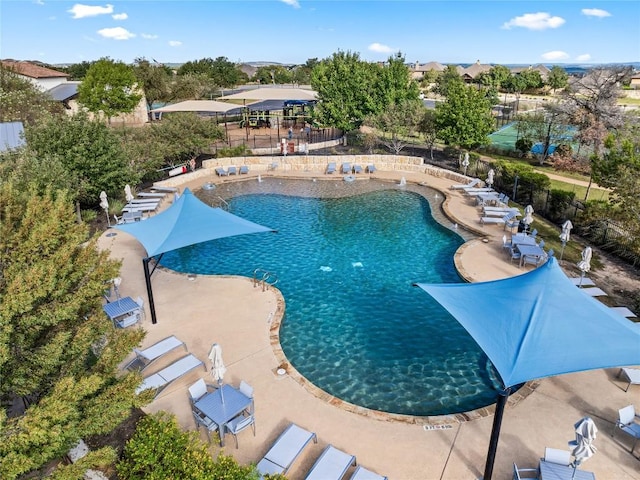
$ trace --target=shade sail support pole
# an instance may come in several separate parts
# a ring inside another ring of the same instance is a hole
[[[150,312],[151,314],[152,324],[156,324],[157,320],[153,295],[151,283],[151,273],[153,273],[149,271],[149,265],[150,257],[142,258],[145,281],[149,303]]]
[[[499,393],[497,400],[492,429],[483,480],[491,480],[492,476],[495,459],[499,437],[504,411],[510,392],[510,388],[507,388]]]

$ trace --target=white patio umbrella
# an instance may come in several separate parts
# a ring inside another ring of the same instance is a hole
[[[586,273],[590,271],[590,263],[592,256],[592,249],[588,245],[583,251],[581,255],[582,260],[576,264],[581,272],[581,277],[580,281],[579,286],[581,286],[583,278]]]
[[[525,215],[522,221],[527,227],[527,230],[529,227],[534,220],[533,217],[534,210],[531,205],[527,205],[527,207],[525,207],[524,213]]]
[[[488,172],[486,182],[487,185],[492,186],[492,185],[494,181],[494,177],[495,173],[493,169],[490,169]]]
[[[468,174],[467,173],[467,169],[470,163],[469,160],[469,156],[468,152],[465,152],[463,162],[462,160],[462,165],[464,169],[464,175]]]
[[[570,220],[566,220],[562,226],[562,230],[560,235],[560,239],[562,243],[561,255],[560,256],[560,261],[562,260],[564,249],[566,245],[566,244],[570,239],[570,233],[573,226]]]
[[[577,467],[583,462],[593,456],[597,450],[593,443],[596,437],[598,430],[593,420],[589,417],[584,417],[574,425],[576,436],[575,440],[569,442],[574,458],[573,466],[574,470],[572,477],[573,479],[576,473]]]
[[[109,209],[109,205],[106,192],[105,191],[101,191],[100,196],[100,207],[105,211],[108,223],[108,226],[110,226]]]
[[[128,184],[126,185],[125,185],[124,189],[126,200],[128,203],[132,201],[134,198],[133,194],[132,193],[131,188],[129,184]]]
[[[226,368],[222,356],[222,350],[220,345],[216,343],[213,343],[209,354],[209,358],[212,364],[211,370],[211,374],[214,380],[218,382],[219,386],[222,387],[224,374],[226,373]],[[220,390],[223,403],[224,399],[222,395],[222,389]]]

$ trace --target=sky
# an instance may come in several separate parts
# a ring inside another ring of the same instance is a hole
[[[419,0],[402,1],[374,0],[347,1],[339,0],[211,0],[191,1],[187,0],[87,1],[77,3],[58,0],[0,0],[0,59],[34,60],[52,64],[80,63],[105,57],[130,63],[139,58],[165,63],[182,63],[207,58],[225,57],[232,62],[251,62],[260,61],[301,64],[311,58],[324,59],[339,51],[357,53],[363,61],[382,61],[399,52],[411,63],[436,61],[445,64],[519,64],[530,65],[627,63],[640,61],[640,2],[635,0],[557,0],[553,1]]]

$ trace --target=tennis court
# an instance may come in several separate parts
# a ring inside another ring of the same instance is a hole
[[[518,138],[518,133],[517,124],[514,122],[506,125],[499,130],[489,135],[489,137],[493,146],[506,150],[515,150],[515,144]]]

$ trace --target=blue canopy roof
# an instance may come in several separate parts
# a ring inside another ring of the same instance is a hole
[[[495,366],[506,388],[534,379],[586,370],[640,364],[640,324],[635,324],[577,288],[561,270],[555,259],[551,258],[546,264],[528,273],[505,279],[479,283],[451,284],[418,284],[450,312],[472,336]]]
[[[267,227],[262,226],[244,219],[218,208],[212,208],[200,200],[187,188],[174,204],[162,212],[144,221],[118,225],[114,227],[131,234],[143,245],[149,257],[157,256],[163,253],[210,240],[244,234],[275,231]]]

